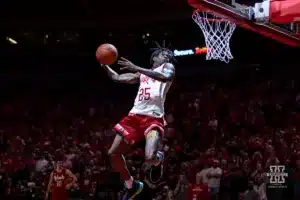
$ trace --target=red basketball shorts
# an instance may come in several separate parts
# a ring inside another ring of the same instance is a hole
[[[154,129],[158,130],[162,137],[163,137],[164,129],[164,122],[163,118],[157,118],[149,116],[143,115],[133,114],[129,114],[128,116],[123,118],[119,123],[115,125],[114,129],[123,136],[126,142],[132,144],[134,144],[144,139],[147,134],[152,130]]]

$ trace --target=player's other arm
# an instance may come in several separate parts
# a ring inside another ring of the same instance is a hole
[[[139,78],[140,74],[138,73],[129,73],[119,74],[112,69],[107,65],[102,65],[105,70],[110,78],[114,81],[119,83],[134,84],[139,82]]]
[[[167,63],[164,65],[163,72],[158,72],[151,70],[139,67],[137,67],[137,72],[138,72],[147,76],[153,79],[163,82],[171,81],[174,78],[175,74],[175,69],[174,65],[170,63]]]
[[[46,200],[48,200],[49,193],[51,189],[53,182],[53,171],[50,175],[49,181],[46,192],[45,199]]]

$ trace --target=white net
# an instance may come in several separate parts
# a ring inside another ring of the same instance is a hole
[[[230,46],[230,40],[233,33],[236,27],[236,24],[232,22],[227,19],[223,19],[213,14],[202,11],[195,11],[192,16],[193,20],[198,24],[202,31],[204,35],[207,50],[206,59],[209,60],[219,60],[228,63],[233,57],[231,53]]]

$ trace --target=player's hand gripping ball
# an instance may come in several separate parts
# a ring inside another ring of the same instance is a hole
[[[116,48],[116,47],[111,44],[101,44],[97,49],[96,54],[96,58],[100,64],[109,65],[113,64],[117,59],[118,57],[118,52]]]

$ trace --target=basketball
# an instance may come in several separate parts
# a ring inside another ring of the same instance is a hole
[[[111,44],[101,44],[97,49],[96,54],[96,58],[100,64],[104,64],[109,65],[113,64],[117,59],[118,55],[118,52],[115,46]]]

